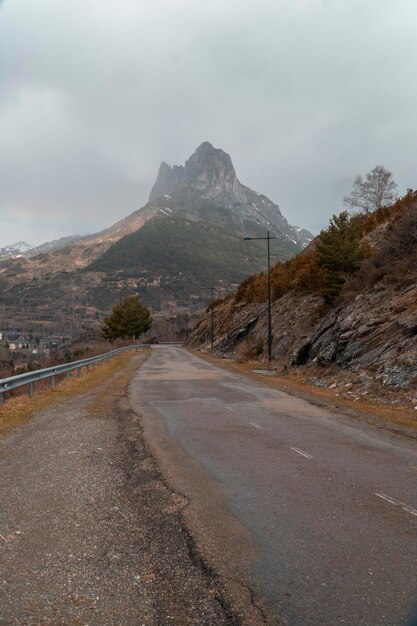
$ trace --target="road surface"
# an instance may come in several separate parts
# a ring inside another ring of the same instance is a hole
[[[263,382],[213,365],[180,348],[156,347],[131,384],[131,404],[142,417],[146,435],[171,484],[189,499],[189,518],[212,560],[227,577],[238,578],[254,589],[258,598],[264,597],[281,623],[291,626],[398,626],[406,623],[412,609],[417,603],[417,452],[415,442],[391,434],[351,418],[323,409],[273,388]]]

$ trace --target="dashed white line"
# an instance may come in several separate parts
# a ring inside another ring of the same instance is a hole
[[[397,502],[392,498],[384,494],[375,493],[376,496],[381,498],[390,503],[394,505],[397,505]]]
[[[298,448],[294,447],[290,447],[290,449],[304,457],[310,459],[314,458],[313,457],[312,455]]]
[[[254,422],[249,422],[249,424],[258,429],[264,429],[264,427]]]
[[[399,506],[400,507],[405,511],[415,516],[417,516],[417,510],[412,507],[385,494],[377,493],[375,493],[376,496],[386,501],[395,506]]]

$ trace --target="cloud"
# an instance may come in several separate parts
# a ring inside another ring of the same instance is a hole
[[[364,173],[380,162],[393,171],[401,190],[416,186],[414,166],[417,131],[417,88],[413,75],[417,48],[414,30],[417,6],[413,0],[340,0],[336,2],[316,0],[213,0],[208,4],[191,0],[125,0],[119,3],[102,0],[39,0],[35,3],[7,0],[0,7],[0,246],[19,238],[37,242],[63,235],[102,229],[145,203],[161,160],[181,164],[202,141],[207,140],[231,153],[240,181],[276,200],[289,221],[316,231],[325,226],[330,215],[341,208],[341,200],[358,172]]]

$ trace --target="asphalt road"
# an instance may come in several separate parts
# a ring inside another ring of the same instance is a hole
[[[190,510],[213,560],[218,559],[220,570],[237,572],[272,608],[280,622],[292,626],[398,626],[406,623],[412,609],[417,603],[417,452],[415,443],[345,416],[321,408],[272,388],[263,382],[217,367],[176,347],[157,347],[135,377],[131,387],[132,404],[142,415],[145,432],[170,481],[190,499]]]

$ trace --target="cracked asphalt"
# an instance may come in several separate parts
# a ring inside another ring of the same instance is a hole
[[[220,580],[206,563],[184,522],[182,512],[189,502],[185,497],[169,488],[144,441],[138,416],[130,409],[126,397],[126,383],[118,372],[102,386],[52,405],[23,426],[16,428],[0,439],[1,484],[0,539],[0,625],[5,626],[39,626],[48,625],[107,626],[238,625],[244,623],[223,594]],[[131,374],[146,358],[144,354],[133,357],[130,367]]]
[[[156,346],[142,369],[137,372],[131,384],[131,403],[141,416],[145,434],[170,484],[191,500],[183,514],[208,559],[224,575],[226,592],[230,580],[240,581],[251,592],[252,604],[265,614],[265,606],[272,608],[278,621],[289,626],[399,626],[404,624],[417,603],[417,451],[414,440],[385,431],[331,409],[320,407],[267,385],[260,379],[239,374],[225,367],[218,367],[178,347]]]

